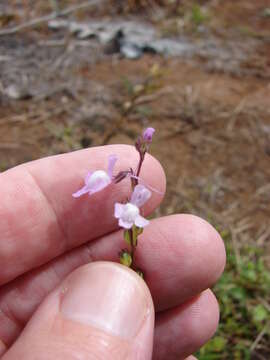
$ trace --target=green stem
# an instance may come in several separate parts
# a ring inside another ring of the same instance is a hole
[[[130,253],[132,260],[131,268],[135,269],[134,264],[135,266],[135,253],[136,247],[134,245],[133,236],[133,232],[131,228],[129,231],[131,241],[130,248],[131,246],[131,251]]]

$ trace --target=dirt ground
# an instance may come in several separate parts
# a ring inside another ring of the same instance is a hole
[[[269,0],[229,1],[201,1],[208,16],[183,16],[181,11],[167,12],[162,8],[152,14],[143,12],[127,16],[137,19],[147,19],[165,34],[171,36],[183,36],[195,45],[207,44],[201,51],[189,56],[170,57],[151,54],[146,54],[136,60],[125,59],[118,54],[105,54],[104,48],[94,41],[82,41],[62,31],[56,33],[45,25],[0,37],[0,81],[2,88],[0,99],[0,165],[2,170],[23,162],[45,156],[108,143],[133,143],[134,137],[144,127],[150,125],[157,129],[151,153],[164,165],[168,180],[168,189],[166,198],[157,215],[184,212],[197,214],[223,229],[229,229],[237,245],[246,242],[265,248],[265,259],[270,266],[270,54],[270,29]],[[114,19],[122,15],[103,8],[95,11],[89,10],[72,17],[81,20],[108,16]],[[27,14],[23,13],[10,23],[2,19],[2,29],[41,13],[41,7]],[[19,85],[19,91],[26,93],[17,99],[12,98],[12,89],[7,90],[10,84]],[[9,11],[18,9],[15,0]],[[189,6],[184,4],[183,8],[189,13]]]

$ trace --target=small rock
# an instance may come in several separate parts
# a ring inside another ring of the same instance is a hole
[[[262,13],[263,16],[266,17],[270,17],[270,8],[265,8]]]
[[[125,57],[129,59],[137,59],[141,57],[143,53],[142,49],[136,45],[135,45],[131,43],[123,43],[125,44],[121,45],[120,50],[121,54]]]
[[[11,84],[4,89],[3,92],[6,96],[13,100],[24,100],[32,98],[32,94],[24,87],[21,87],[17,85],[13,84]]]

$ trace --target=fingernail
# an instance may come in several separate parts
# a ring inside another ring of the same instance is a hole
[[[83,268],[73,275],[67,283],[67,288],[64,294],[61,304],[61,311],[64,317],[68,319],[92,326],[111,334],[129,339],[136,335],[143,323],[150,309],[150,301],[145,286],[137,276],[121,266],[112,263],[98,262],[89,265]]]

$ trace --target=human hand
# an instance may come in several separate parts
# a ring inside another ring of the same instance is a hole
[[[74,199],[70,196],[80,185],[80,181],[89,169],[103,168],[110,153],[119,154],[119,161],[116,167],[120,169],[136,163],[137,155],[131,146],[115,145],[84,150],[64,155],[55,156],[25,164],[0,174],[1,199],[0,204],[0,355],[2,360],[61,359],[134,359],[149,360],[153,346],[153,360],[177,360],[186,358],[204,344],[214,333],[218,323],[219,313],[216,299],[209,289],[221,275],[225,264],[225,254],[223,242],[214,228],[201,219],[191,215],[175,215],[153,220],[141,235],[136,257],[137,265],[144,269],[149,290],[142,279],[128,268],[109,262],[117,259],[118,251],[123,245],[113,213],[114,202],[126,199],[131,185],[124,181],[89,198]],[[148,155],[141,176],[147,183],[161,191],[165,191],[165,177],[159,163]],[[162,200],[160,195],[154,194],[144,208],[145,214],[151,213]],[[154,327],[154,307],[156,312]],[[108,262],[95,262],[104,259]]]

